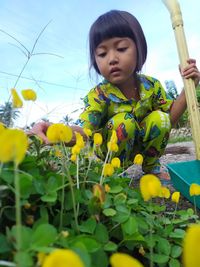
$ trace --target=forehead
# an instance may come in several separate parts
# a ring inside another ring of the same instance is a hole
[[[117,45],[122,43],[126,44],[130,44],[134,43],[133,40],[127,37],[114,37],[103,41],[98,45],[96,49],[105,48],[111,46],[117,46]]]

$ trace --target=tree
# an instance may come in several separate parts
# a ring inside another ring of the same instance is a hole
[[[73,121],[73,119],[68,116],[70,115],[65,115],[61,121],[63,123],[67,125],[70,125]]]
[[[0,105],[0,121],[7,127],[12,126],[14,122],[14,120],[16,120],[19,116],[20,111],[16,109],[15,110],[12,106],[12,102],[6,102],[2,105]]]
[[[176,99],[178,95],[177,88],[173,80],[166,80],[165,83],[168,95],[173,99]]]

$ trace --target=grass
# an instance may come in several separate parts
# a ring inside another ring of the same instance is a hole
[[[170,138],[168,143],[175,144],[173,143],[184,142],[192,141],[192,137],[176,136],[178,137],[172,137]]]

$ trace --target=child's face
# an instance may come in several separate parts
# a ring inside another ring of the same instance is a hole
[[[137,63],[137,51],[136,46],[133,40],[129,38],[114,37],[106,40],[100,43],[96,49],[95,54],[95,59],[100,72],[102,76],[110,82],[118,86],[119,88],[133,80],[133,74],[135,70]]]

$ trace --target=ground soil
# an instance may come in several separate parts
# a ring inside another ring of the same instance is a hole
[[[178,162],[191,161],[196,159],[194,143],[192,141],[190,142],[184,142],[172,144],[168,144],[164,154],[160,159],[161,165],[161,170],[168,173],[168,171],[166,165],[169,163],[174,163]],[[178,209],[186,209],[190,208],[194,209],[194,207],[192,203],[188,201],[182,194],[178,205]],[[170,189],[171,193],[172,193],[177,190],[175,189],[173,185],[172,181],[168,181],[166,186]],[[167,201],[167,209],[170,210],[174,210],[174,203],[170,201]],[[131,175],[134,171],[132,172],[130,166],[130,171],[127,172]],[[141,174],[138,174],[137,177],[141,177]],[[200,216],[200,210],[197,210],[197,211]],[[139,183],[139,179],[136,178],[137,182]],[[133,178],[134,182],[135,178]]]

